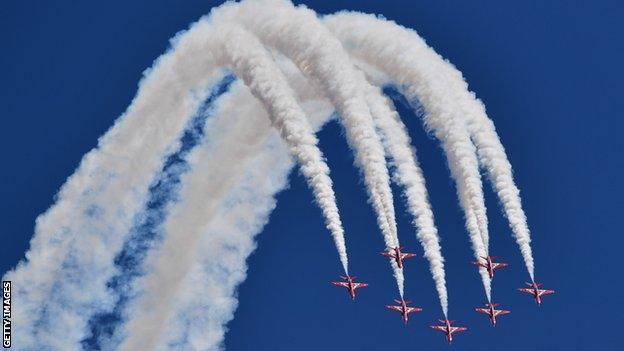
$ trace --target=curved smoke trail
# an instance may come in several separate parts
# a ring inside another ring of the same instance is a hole
[[[222,54],[217,60],[223,65],[230,66],[263,104],[269,114],[270,118],[301,165],[301,169],[326,217],[327,224],[333,234],[345,271],[347,271],[347,259],[343,232],[327,167],[317,146],[317,140],[286,79],[266,50],[255,38],[244,30],[235,26],[219,25],[211,38],[215,40],[214,50]],[[137,312],[127,325],[129,337],[120,346],[120,350],[150,349],[158,344],[158,336],[167,315],[157,308],[175,296],[179,282],[185,275],[194,259],[193,255],[187,254],[188,248],[196,246],[200,237],[193,228],[185,228],[177,237],[187,243],[182,245],[176,240],[166,240],[160,254],[161,260],[155,264],[153,271],[144,278],[147,286],[139,299]],[[206,215],[215,211],[216,198],[227,195],[227,191],[243,172],[246,159],[250,152],[236,155],[237,164],[227,166],[223,183],[219,183],[219,178],[210,177],[211,185],[219,184],[219,188],[213,188],[206,192],[210,194],[213,201],[195,205]],[[184,211],[178,216],[172,215],[165,225],[170,238],[185,224],[192,223],[195,228],[204,229],[195,221],[189,221],[185,216],[190,212]],[[248,145],[254,137],[246,138]],[[261,134],[257,130],[253,130],[256,136]],[[177,257],[174,263],[170,262],[172,257]]]
[[[12,322],[20,331],[13,340],[22,349],[73,349],[84,336],[88,317],[114,304],[105,283],[115,274],[114,261],[129,233],[135,215],[146,201],[148,189],[157,171],[162,168],[166,155],[177,148],[181,134],[189,119],[200,105],[206,87],[212,86],[223,78],[224,72],[205,65],[204,59],[192,52],[198,45],[189,45],[189,37],[175,37],[171,51],[159,58],[141,81],[138,92],[132,103],[111,129],[100,139],[97,147],[85,155],[76,171],[64,184],[57,195],[55,204],[37,219],[34,233],[26,259],[13,270],[7,273],[3,279],[12,280],[16,286]]]
[[[407,202],[407,208],[413,218],[413,222],[417,229],[417,237],[423,248],[425,257],[428,259],[431,271],[444,315],[448,316],[448,296],[446,287],[444,267],[444,260],[442,256],[437,229],[434,222],[433,212],[429,203],[424,177],[416,159],[415,152],[411,147],[411,140],[404,125],[390,100],[382,98],[379,89],[369,84],[365,87],[374,121],[380,130],[383,141],[394,167],[394,177],[398,184],[403,187]]]
[[[219,349],[225,326],[236,306],[235,289],[245,275],[245,258],[254,249],[253,237],[261,228],[275,204],[274,194],[285,186],[287,172],[292,166],[288,150],[296,156],[321,208],[340,253],[342,231],[328,173],[313,133],[332,112],[331,104],[311,97],[324,93],[337,110],[360,169],[387,248],[399,245],[384,149],[393,160],[396,181],[402,185],[446,315],[443,261],[422,175],[405,130],[391,104],[384,99],[378,88],[371,87],[353,63],[361,61],[363,71],[377,70],[391,78],[413,104],[418,100],[426,110],[425,125],[441,142],[458,192],[475,256],[487,255],[489,237],[478,162],[484,167],[502,203],[532,279],[534,270],[528,229],[509,161],[482,104],[469,92],[460,72],[429,48],[415,32],[370,16],[343,13],[320,20],[313,11],[278,0],[249,0],[242,3],[226,3],[173,40],[173,50],[159,58],[146,75],[132,104],[63,186],[55,205],[38,219],[28,258],[4,278],[15,281],[14,324],[20,331],[15,340],[20,350],[55,349],[78,349],[86,336],[90,316],[111,309],[116,300],[106,283],[116,274],[114,259],[128,238],[135,219],[145,204],[148,190],[168,155],[180,144],[179,138],[205,92],[223,77],[224,53],[241,78],[253,89],[250,93],[240,82],[219,100],[220,111],[206,123],[207,139],[188,158],[191,171],[182,177],[180,200],[168,208],[162,242],[149,252],[145,265],[146,275],[132,283],[135,298],[123,312],[122,325],[104,347],[148,348],[152,342],[132,344],[157,331],[152,324],[137,324],[154,312],[143,307],[156,305],[164,295],[180,297],[181,306],[159,320],[175,318],[181,326],[167,338],[170,348]],[[155,281],[174,276],[173,290],[159,292]],[[279,55],[284,54],[307,78],[295,77]],[[214,29],[236,23],[249,32],[224,33]],[[403,296],[403,275],[392,261],[399,292]],[[481,268],[484,287],[489,300],[489,278]],[[260,55],[257,61],[242,54],[249,49]],[[272,121],[288,144],[284,145],[268,121]],[[311,81],[315,86],[302,94],[299,88]],[[246,200],[259,204],[252,210]],[[254,97],[261,99],[268,114]],[[236,42],[226,40],[238,34]],[[346,256],[340,258],[346,270]]]
[[[487,116],[484,106],[469,89],[460,71],[433,51],[415,31],[398,25],[394,22],[381,20],[369,15],[344,13],[334,16],[328,16],[327,20],[337,24],[349,22],[358,28],[349,28],[359,34],[368,30],[376,34],[368,39],[369,45],[375,45],[377,49],[376,53],[381,55],[380,49],[382,45],[388,50],[396,50],[392,53],[386,51],[385,59],[392,59],[393,65],[405,68],[411,67],[416,68],[415,61],[425,62],[441,76],[445,77],[446,85],[445,93],[453,96],[459,115],[467,120],[469,132],[476,146],[480,161],[486,170],[492,185],[499,198],[520,249],[531,279],[534,277],[534,262],[530,245],[531,240],[525,214],[522,207],[518,189],[513,180],[512,168],[493,123]],[[415,76],[409,82],[404,80],[403,84],[416,84],[419,77]],[[434,84],[432,80],[425,85]],[[396,52],[400,46],[401,53]],[[369,44],[374,40],[376,44]],[[384,60],[379,58],[380,62]]]
[[[287,148],[269,125],[269,117],[263,107],[242,84],[235,84],[228,95],[220,99],[211,127],[212,142],[201,145],[193,156],[192,169],[183,183],[182,196],[174,215],[186,217],[179,222],[193,222],[193,227],[168,226],[166,236],[174,244],[183,245],[185,252],[195,255],[191,266],[184,267],[186,271],[174,270],[184,278],[177,284],[176,303],[172,310],[158,312],[176,321],[168,343],[182,348],[201,349],[213,349],[219,346],[225,332],[224,323],[232,318],[236,302],[234,295],[235,287],[245,278],[245,259],[254,248],[253,237],[261,230],[275,204],[274,195],[285,186],[286,176],[292,167]],[[229,191],[227,195],[210,201],[216,204],[213,211],[205,211],[205,194],[214,192],[214,181],[227,176],[222,169],[213,167],[217,151],[225,154],[227,159],[240,160],[245,163],[243,175]],[[306,98],[301,102],[314,130],[318,130],[333,112],[331,105],[324,101]],[[197,237],[197,245],[189,245],[174,238],[186,231]],[[294,72],[288,75],[291,83],[294,79],[305,84],[305,80]],[[135,317],[144,310],[137,307],[128,314]],[[259,139],[251,144],[239,142],[251,137]],[[297,90],[297,94],[300,99],[308,93]],[[157,339],[163,336],[157,331],[152,336]],[[297,87],[303,84],[290,84]]]
[[[345,243],[344,232],[329,174],[329,169],[318,146],[318,141],[307,120],[304,112],[298,103],[295,95],[282,72],[264,47],[254,36],[243,29],[235,26],[227,26],[219,37],[229,39],[222,42],[225,63],[231,63],[238,76],[243,79],[256,98],[263,102],[273,124],[281,134],[293,154],[299,162],[301,171],[313,192],[314,198],[321,208],[327,227],[331,232],[345,273],[348,274],[348,261]]]
[[[240,3],[233,6],[224,6],[212,11],[213,20],[239,22],[256,35],[266,45],[276,49],[294,62],[304,74],[319,84],[335,107],[346,132],[347,140],[355,154],[356,164],[362,169],[369,198],[377,214],[377,220],[388,249],[400,246],[397,234],[393,201],[383,148],[376,132],[369,109],[362,90],[363,78],[359,75],[339,42],[321,23],[314,12],[302,7],[296,8],[289,2],[277,0],[260,0]],[[400,294],[403,297],[403,273],[394,261],[390,261]]]
[[[164,302],[174,298],[188,270],[204,253],[196,250],[209,219],[213,218],[229,194],[230,188],[241,182],[247,165],[255,150],[265,142],[270,125],[268,123],[245,126],[229,123],[225,125],[221,119],[216,119],[206,126],[207,137],[221,133],[218,138],[207,139],[207,146],[201,144],[189,156],[189,165],[192,170],[182,177],[182,188],[180,192],[180,199],[171,210],[162,228],[164,240],[160,247],[153,249],[145,265],[147,273],[134,283],[134,289],[137,293],[137,299],[130,304],[126,311],[125,324],[120,328],[126,337],[117,349],[122,350],[131,350],[135,347],[151,349],[157,345],[161,336],[161,328],[169,312],[156,308]],[[218,105],[215,117],[223,115]],[[215,152],[217,146],[224,151]]]
[[[389,76],[392,81],[397,83],[409,100],[414,103],[418,101],[425,109],[424,123],[442,143],[452,175],[456,182],[459,199],[466,218],[466,225],[472,245],[475,259],[488,255],[487,245],[487,221],[485,213],[485,204],[475,147],[470,138],[465,121],[460,115],[460,111],[456,106],[453,94],[447,93],[454,82],[446,75],[440,73],[438,61],[444,61],[432,50],[424,60],[422,49],[410,47],[410,42],[403,41],[405,34],[396,37],[398,30],[389,33],[386,28],[391,25],[370,15],[343,12],[339,14],[327,16],[324,22],[330,29],[344,44],[351,54],[376,67]],[[486,270],[481,267],[480,272],[486,295],[489,301],[491,293],[491,282]],[[419,53],[418,60],[413,56]]]
[[[508,159],[504,148],[496,131],[492,120],[488,118],[483,103],[468,90],[467,84],[463,79],[460,72],[451,65],[447,65],[446,69],[455,71],[448,74],[457,80],[456,86],[463,88],[454,90],[457,95],[458,102],[467,120],[472,139],[476,146],[480,162],[487,172],[490,182],[502,205],[514,237],[520,249],[523,259],[531,280],[534,281],[534,262],[530,245],[531,239],[526,216],[521,203],[520,192],[513,179],[512,167]]]
[[[170,208],[177,199],[180,187],[180,178],[188,169],[187,155],[193,150],[204,137],[204,126],[209,118],[213,117],[215,99],[220,98],[229,88],[234,79],[233,75],[228,75],[219,83],[189,122],[189,126],[185,130],[178,150],[168,156],[162,170],[150,185],[148,198],[143,211],[137,215],[131,233],[122,250],[114,259],[116,270],[115,276],[108,281],[109,294],[114,297],[114,303],[110,308],[95,314],[89,319],[89,330],[86,338],[81,341],[83,349],[101,350],[104,345],[109,345],[108,339],[115,333],[115,327],[121,318],[120,314],[126,307],[132,296],[132,292],[129,286],[139,276],[143,274],[142,265],[151,247],[162,239],[159,233],[159,227],[163,223]]]

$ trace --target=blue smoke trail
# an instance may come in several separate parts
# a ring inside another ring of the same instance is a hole
[[[169,204],[177,199],[178,192],[181,176],[189,169],[186,158],[190,151],[200,143],[204,135],[204,126],[209,116],[213,114],[214,102],[227,91],[235,79],[234,75],[226,75],[212,90],[190,121],[181,139],[179,148],[168,156],[161,172],[149,189],[149,193],[144,212],[137,216],[130,237],[119,254],[115,257],[115,265],[118,269],[118,273],[107,282],[107,287],[113,295],[119,297],[112,310],[96,314],[90,319],[88,327],[89,336],[81,341],[82,348],[86,350],[102,350],[102,341],[111,338],[121,322],[123,310],[132,296],[131,286],[134,279],[143,274],[142,265],[151,248],[155,246],[160,240],[159,229],[165,218],[167,210]]]

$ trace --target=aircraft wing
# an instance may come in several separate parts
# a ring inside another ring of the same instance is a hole
[[[406,311],[409,315],[409,313],[414,313],[422,311],[422,309],[417,307],[407,307]]]
[[[344,282],[332,282],[333,285],[334,283],[334,285],[346,288],[348,288],[348,283]]]
[[[538,292],[540,296],[545,295],[554,294],[554,290],[540,290],[542,289],[538,290]]]
[[[395,255],[392,253],[385,251],[383,252],[380,253],[380,254],[387,257],[395,258]]]
[[[395,311],[402,312],[402,308],[399,306],[390,305],[386,305],[386,308],[390,309]]]
[[[400,257],[402,259],[400,260],[411,258],[417,256],[416,254],[412,253],[402,253]]]
[[[507,310],[494,310],[494,312],[495,316],[508,314],[511,312]]]
[[[485,308],[475,308],[475,311],[482,314],[489,314],[489,310]]]
[[[432,329],[446,333],[446,327],[444,326],[430,326]]]
[[[518,291],[528,294],[533,295],[533,289],[527,288],[519,288]]]
[[[368,283],[352,283],[353,287],[353,289],[356,289],[368,286]]]
[[[450,327],[450,333],[451,333],[459,332],[464,331],[468,329],[465,327]]]
[[[506,263],[492,263],[492,268],[493,270],[506,267],[507,266],[509,265]]]

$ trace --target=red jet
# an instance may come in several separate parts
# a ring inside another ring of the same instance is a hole
[[[486,308],[475,308],[475,311],[482,314],[487,314],[489,317],[491,323],[494,327],[496,324],[496,317],[500,315],[508,314],[511,312],[507,310],[498,310],[494,308],[500,304],[494,303],[495,304],[489,303],[485,303]]]
[[[402,269],[403,267],[403,260],[414,257],[417,255],[413,253],[403,253],[400,251],[404,248],[402,247],[396,247],[388,251],[381,252],[380,254],[387,257],[394,259],[398,266],[398,268]]]
[[[530,283],[526,282],[526,284],[531,288],[519,288],[518,291],[528,294],[532,295],[538,305],[541,305],[541,296],[545,295],[554,294],[555,290],[547,290],[538,288],[543,284],[539,283],[535,283],[537,282]]]
[[[492,256],[488,256],[484,257],[480,257],[486,262],[484,263],[478,261],[476,262],[471,262],[476,266],[486,268],[490,278],[491,280],[494,276],[494,271],[497,269],[503,268],[509,265],[506,263],[497,263],[492,260],[496,257]]]
[[[366,283],[357,283],[353,281],[356,277],[357,276],[340,276],[341,279],[346,281],[342,282],[332,282],[334,285],[346,288],[347,289],[352,300],[356,299],[355,298],[355,291],[356,289],[368,286],[368,284]]]
[[[422,309],[417,307],[408,307],[407,305],[411,303],[411,301],[405,301],[404,299],[398,300],[393,300],[400,305],[386,305],[386,308],[396,311],[400,313],[401,313],[404,323],[407,324],[408,320],[408,315],[411,313],[419,312],[423,310]]]
[[[445,333],[447,339],[450,345],[452,343],[453,337],[452,338],[453,333],[459,332],[467,330],[467,328],[465,327],[453,327],[451,324],[455,321],[450,321],[447,319],[443,320],[438,320],[445,325],[439,326],[430,326],[432,329],[440,331],[444,333]]]

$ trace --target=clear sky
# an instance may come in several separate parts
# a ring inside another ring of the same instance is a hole
[[[494,279],[493,299],[512,311],[494,328],[472,309],[485,300],[476,270],[469,264],[472,256],[462,217],[443,154],[435,141],[423,132],[420,121],[401,105],[397,105],[414,141],[423,168],[442,241],[450,301],[450,317],[471,330],[456,337],[453,348],[468,350],[491,345],[501,349],[615,350],[619,344],[617,325],[624,314],[620,279],[624,272],[619,247],[623,245],[621,180],[624,161],[622,155],[624,56],[622,17],[624,7],[616,1],[478,1],[310,1],[305,3],[321,14],[347,9],[378,13],[418,31],[436,51],[456,65],[485,104],[511,160],[532,231],[537,280],[558,291],[539,308],[526,296],[514,291],[528,278],[516,245],[492,193],[486,183],[491,245],[490,252],[511,264]],[[70,2],[10,1],[0,6],[0,65],[3,69],[0,87],[2,170],[0,174],[0,272],[6,272],[24,257],[37,215],[53,204],[55,194],[86,153],[130,103],[142,73],[168,47],[168,39],[210,10],[218,1],[147,1]],[[407,248],[420,254],[406,266],[406,296],[424,309],[404,327],[398,315],[382,308],[397,295],[387,261],[377,254],[384,247],[361,182],[338,125],[331,123],[320,134],[321,146],[328,159],[346,232],[352,272],[371,284],[351,303],[345,292],[328,284],[341,272],[333,244],[301,175],[292,173],[290,188],[279,195],[278,204],[249,261],[249,276],[239,289],[240,305],[225,337],[227,350],[332,350],[342,348],[369,350],[405,347],[426,349],[447,347],[442,336],[426,327],[442,315],[425,260],[399,196],[395,191],[400,240]]]

